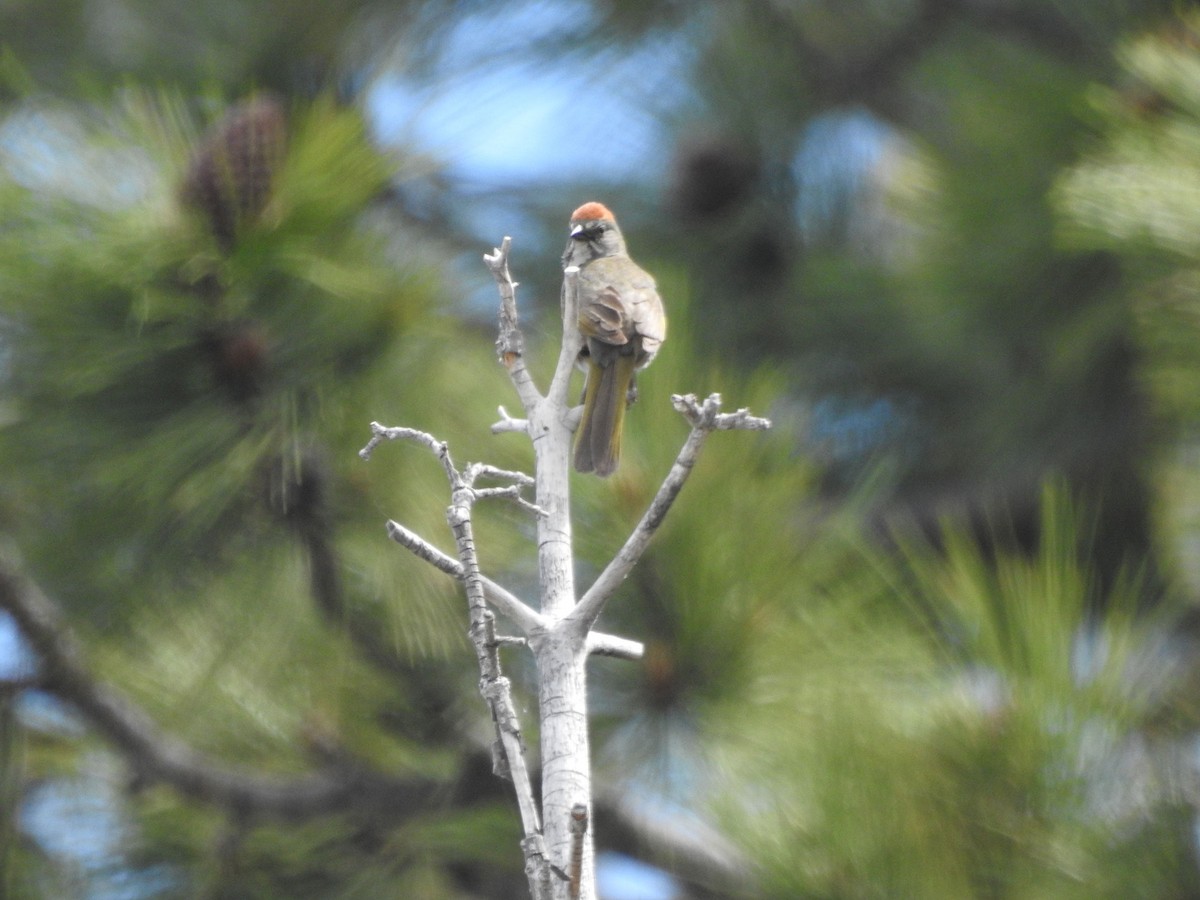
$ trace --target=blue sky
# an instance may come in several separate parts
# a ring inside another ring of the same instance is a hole
[[[529,182],[594,176],[606,180],[645,179],[664,165],[659,156],[664,141],[658,111],[679,101],[688,88],[683,73],[689,50],[680,39],[655,34],[631,51],[580,48],[547,55],[542,45],[569,46],[576,22],[591,9],[586,3],[529,0],[474,14],[453,25],[434,53],[406,53],[403,40],[367,91],[367,107],[382,141],[402,141],[428,150],[456,176],[474,180]]]

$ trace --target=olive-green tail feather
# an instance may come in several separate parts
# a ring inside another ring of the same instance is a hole
[[[634,372],[634,356],[621,354],[610,359],[607,365],[601,366],[593,359],[590,365],[585,391],[583,415],[577,432],[573,464],[578,472],[592,472],[605,478],[616,470],[620,457],[622,432],[628,391]]]

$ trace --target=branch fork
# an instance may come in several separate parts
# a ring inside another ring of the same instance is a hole
[[[519,325],[515,283],[509,270],[510,237],[483,259],[496,280],[500,299],[497,350],[524,410],[524,418],[513,417],[501,406],[492,434],[522,432],[529,436],[535,453],[534,477],[477,463],[458,470],[445,443],[422,431],[371,424],[372,437],[359,453],[364,460],[384,440],[407,440],[426,447],[440,463],[449,482],[451,501],[446,514],[458,551],[456,560],[393,520],[386,523],[389,537],[443,572],[463,582],[471,617],[470,634],[481,670],[480,691],[491,712],[497,735],[494,747],[495,771],[513,782],[525,834],[522,844],[531,894],[537,900],[591,900],[595,896],[592,836],[587,826],[592,795],[588,744],[585,663],[591,652],[638,660],[645,650],[640,643],[594,631],[594,624],[605,606],[643,554],[692,471],[707,435],[718,430],[765,430],[771,423],[742,409],[723,414],[718,393],[701,400],[692,395],[672,396],[672,404],[692,429],[656,495],[620,551],[581,596],[576,595],[569,509],[569,463],[572,437],[580,412],[568,402],[569,385],[582,341],[578,328],[578,268],[565,269],[562,296],[564,335],[555,371],[545,395],[539,391],[525,363],[525,341]],[[481,573],[473,537],[472,510],[477,500],[506,499],[535,516],[540,588],[537,610]],[[525,641],[537,662],[542,766],[542,807],[535,803],[510,684],[500,669],[499,647]],[[523,637],[501,638],[496,635],[494,608],[516,627]],[[485,478],[501,484],[477,488],[476,482]],[[534,489],[534,500],[525,499],[524,490]]]

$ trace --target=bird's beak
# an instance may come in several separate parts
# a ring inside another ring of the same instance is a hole
[[[582,224],[577,224],[571,229],[570,233],[570,237],[574,239],[580,237],[583,233],[584,229]]]

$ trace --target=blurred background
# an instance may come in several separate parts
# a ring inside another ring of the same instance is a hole
[[[388,542],[382,523],[392,517],[450,551],[443,473],[418,447],[382,446],[369,464],[357,458],[373,420],[425,429],[449,441],[456,458],[528,469],[527,441],[488,433],[499,404],[518,405],[493,351],[496,293],[480,257],[509,234],[532,370],[544,380],[557,354],[559,261],[570,211],[590,199],[615,209],[636,259],[659,278],[672,336],[643,380],[617,475],[573,481],[581,583],[619,548],[687,435],[669,394],[715,392],[776,421],[770,434],[716,434],[665,526],[601,624],[648,645],[644,662],[591,662],[599,887],[603,898],[1200,897],[1200,618],[1200,18],[1168,0],[578,0],[487,1],[0,0],[0,512],[5,560],[59,604],[93,677],[200,755],[196,777],[181,777],[94,715],[40,661],[14,619],[0,612],[0,896],[19,898],[509,898],[527,893],[509,785],[491,775],[486,721],[457,585]],[[534,591],[535,549],[524,513],[498,506],[478,509],[484,571],[524,596]],[[525,657],[508,652],[530,747],[537,747],[535,693]],[[349,786],[314,799],[295,787],[314,772]]]

